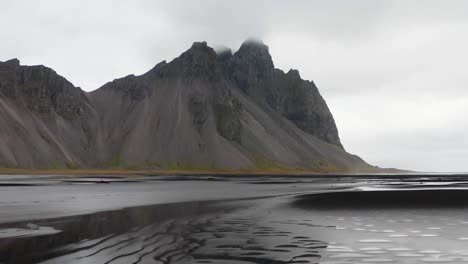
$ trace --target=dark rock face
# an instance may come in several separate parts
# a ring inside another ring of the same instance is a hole
[[[280,70],[275,70],[273,78],[273,83],[271,93],[269,99],[269,105],[289,120],[296,124],[298,127],[322,140],[343,148],[338,135],[338,131],[333,117],[326,103],[320,94],[317,88],[313,82],[302,80],[297,70],[291,70],[285,74]]]
[[[175,71],[171,71],[172,74],[177,75],[181,74],[186,79],[191,79],[196,78],[203,79],[211,81],[219,80],[220,76],[220,70],[217,63],[217,57],[216,53],[212,48],[208,47],[206,42],[195,42],[190,49],[183,53],[180,57],[175,59],[170,66],[176,66],[170,70],[177,70]]]
[[[95,144],[96,125],[96,116],[85,92],[74,86],[64,78],[51,69],[43,66],[21,66],[18,60],[12,60],[0,63],[0,166],[36,168],[34,167],[68,167],[83,166],[91,161],[94,157],[89,154]]]
[[[124,93],[133,101],[140,101],[145,98],[146,92],[145,94],[145,89],[134,75],[129,75],[129,76],[119,79],[115,80],[111,83],[106,84],[106,85],[102,87],[105,89],[114,89],[120,91]]]
[[[6,96],[17,101],[19,103],[23,104],[28,108],[38,113],[48,113],[54,111],[63,117],[69,119],[77,118],[83,110],[84,104],[87,99],[84,93],[81,89],[75,87],[64,78],[51,69],[43,66],[20,66],[19,61],[15,59],[0,64],[0,91]]]
[[[298,70],[291,70],[286,74],[282,71],[274,68],[273,62],[267,46],[260,42],[250,41],[246,41],[228,62],[227,71],[227,75],[244,93],[253,98],[260,103],[264,102],[276,111],[282,114],[286,118],[294,123],[303,130],[327,142],[343,148],[339,138],[337,129],[332,115],[314,83],[307,81],[301,79]]]
[[[17,96],[17,92],[16,87],[17,77],[16,73],[19,69],[20,65],[20,62],[16,59],[15,59],[1,63],[0,64],[0,91],[7,96],[11,98],[16,98]]]
[[[222,53],[220,58],[212,48],[208,47],[206,42],[195,42],[189,50],[185,52],[166,67],[160,68],[158,72],[163,76],[167,77],[180,78],[186,86],[193,89],[189,99],[189,110],[192,115],[194,124],[199,131],[208,118],[209,113],[208,106],[212,109],[218,133],[229,141],[239,141],[242,126],[240,120],[241,105],[232,95],[227,87],[229,84],[225,79],[223,74],[224,64],[231,56],[231,52]],[[202,82],[204,87],[198,87]],[[200,88],[204,91],[199,91]]]
[[[226,89],[224,93],[220,93],[214,101],[213,106],[216,119],[216,125],[218,133],[226,139],[240,143],[241,138],[242,122],[241,124],[242,105],[230,92]]]
[[[199,132],[200,132],[204,124],[208,118],[208,109],[207,103],[201,94],[194,94],[194,95],[190,96],[188,104],[189,110],[192,116],[193,122]]]
[[[275,68],[268,47],[261,42],[246,41],[234,55],[229,49],[217,53],[204,42],[197,42],[179,57],[168,63],[163,61],[141,76],[130,75],[113,81],[90,93],[85,93],[52,70],[43,66],[20,66],[18,59],[0,63],[0,121],[8,125],[0,128],[0,166],[33,167],[44,167],[56,162],[60,165],[71,167],[105,167],[206,168],[238,169],[243,168],[291,168],[357,170],[370,167],[358,157],[347,153],[343,150],[332,115],[314,83],[300,79],[299,71],[291,70],[286,73]]]
[[[260,98],[266,95],[267,88],[271,85],[274,66],[267,46],[253,41],[245,41],[228,63],[228,70],[227,74],[242,91],[248,95],[251,96]]]

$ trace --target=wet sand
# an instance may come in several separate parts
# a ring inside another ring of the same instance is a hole
[[[464,263],[468,261],[468,178],[463,175],[367,176],[358,177],[234,177],[214,177],[208,176],[186,177],[159,176],[117,177],[87,177],[75,178],[55,176],[0,176],[0,263],[399,263]]]

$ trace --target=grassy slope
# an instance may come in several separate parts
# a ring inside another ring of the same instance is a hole
[[[387,172],[391,173],[404,172],[399,170],[392,170],[369,166],[365,166],[349,171],[340,170],[336,167],[325,162],[312,162],[308,168],[291,166],[269,159],[262,155],[254,155],[256,168],[235,170],[229,169],[220,169],[209,166],[192,167],[181,163],[148,164],[138,165],[127,165],[121,161],[119,155],[115,155],[109,162],[96,168],[77,168],[64,165],[55,164],[45,167],[33,169],[0,167],[0,174],[11,174],[18,175],[22,174],[31,175],[74,175],[78,176],[91,175],[120,175],[124,176],[139,175],[299,175],[316,175],[339,174],[358,174],[383,173]]]

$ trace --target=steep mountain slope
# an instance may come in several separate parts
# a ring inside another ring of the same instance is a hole
[[[11,60],[0,64],[0,163],[5,166],[24,167],[29,168],[51,166],[58,164],[69,166],[82,166],[92,162],[92,157],[87,154],[88,148],[94,139],[93,133],[97,125],[94,111],[87,98],[85,93],[52,70],[43,66],[20,66],[18,60]]]
[[[253,41],[246,41],[228,62],[227,76],[234,81],[239,88],[260,104],[265,103],[291,121],[303,130],[325,141],[338,146],[342,148],[337,129],[332,115],[314,83],[300,79],[299,71],[291,69],[286,75],[283,71],[274,68],[272,60],[266,45]]]
[[[286,168],[358,170],[370,167],[358,157],[344,152],[333,117],[313,82],[301,80],[298,71],[292,70],[287,73],[275,69],[267,45],[247,40],[234,55],[229,51],[218,54],[204,42],[194,43],[191,48],[169,63],[161,62],[148,72],[140,76],[131,75],[111,82],[90,93],[85,93],[49,69],[42,66],[20,66],[17,60],[0,63],[0,122],[5,125],[0,126],[0,163],[5,166],[42,167],[57,164],[81,167],[135,167],[203,169],[218,168],[238,169],[255,168],[263,169]]]

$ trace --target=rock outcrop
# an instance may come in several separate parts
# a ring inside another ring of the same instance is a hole
[[[87,93],[76,87],[52,70],[43,66],[20,66],[18,59],[0,63],[0,166],[35,168],[55,166],[80,167],[106,167],[184,169],[246,169],[299,168],[317,170],[358,170],[371,167],[361,159],[344,151],[331,113],[313,82],[302,80],[297,69],[286,73],[275,68],[267,46],[260,42],[246,41],[236,53],[226,50],[218,54],[204,42],[197,42],[179,57],[168,63],[163,61],[141,76],[131,75],[108,83],[93,92]]]
[[[272,59],[267,46],[260,42],[254,41],[246,41],[234,55],[229,62],[227,73],[228,77],[233,80],[240,89],[260,104],[265,103],[291,121],[303,130],[329,143],[333,144],[342,148],[337,129],[332,115],[314,83],[309,81],[301,80],[298,70],[290,70],[286,75],[283,71],[274,68]]]
[[[23,167],[27,168],[60,166],[75,167],[92,163],[92,156],[87,155],[89,147],[93,145],[97,123],[96,114],[88,99],[87,94],[80,89],[75,87],[68,81],[49,68],[42,66],[20,66],[19,61],[15,59],[0,64],[0,164],[4,166]]]

